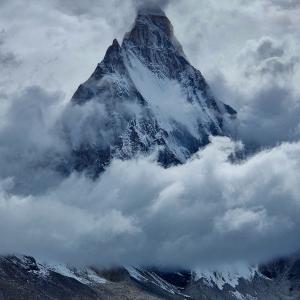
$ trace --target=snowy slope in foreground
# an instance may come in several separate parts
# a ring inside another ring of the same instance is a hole
[[[169,272],[158,270],[148,270],[130,267],[105,270],[100,271],[95,269],[86,268],[80,269],[61,264],[38,263],[32,257],[24,256],[0,257],[0,299],[30,299],[35,295],[37,299],[129,299],[150,299],[154,300],[161,299],[196,299],[225,300],[233,299],[252,300],[299,299],[300,295],[299,281],[300,277],[300,260],[299,255],[289,259],[276,261],[267,265],[253,268],[239,266],[235,271],[222,270],[218,272],[205,270],[196,272],[180,271]]]

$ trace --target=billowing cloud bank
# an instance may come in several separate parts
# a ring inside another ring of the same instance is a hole
[[[300,12],[299,2],[274,0],[240,1],[154,1],[163,7],[174,26],[175,32],[192,64],[202,71],[216,96],[238,110],[238,119],[226,125],[231,138],[216,138],[185,165],[163,169],[150,158],[139,158],[133,161],[114,161],[107,171],[95,182],[74,173],[69,178],[61,177],[55,168],[69,146],[61,141],[57,121],[62,119],[72,127],[72,143],[90,129],[87,119],[94,122],[101,113],[101,107],[90,103],[81,109],[65,110],[66,104],[79,84],[89,77],[115,36],[120,40],[132,24],[136,8],[140,7],[142,1],[40,1],[38,5],[33,1],[1,1],[0,20],[0,97],[1,104],[0,117],[0,254],[24,253],[43,259],[69,261],[73,263],[107,265],[115,264],[160,265],[191,267],[219,266],[239,262],[261,262],[299,250],[300,214],[299,206],[300,158],[300,100],[299,33],[298,28]],[[241,140],[248,150],[254,148],[256,154],[242,162],[233,164],[227,157],[242,144],[236,140]]]
[[[227,138],[213,138],[212,143],[203,150],[198,152],[187,164],[166,169],[159,166],[149,159],[141,158],[134,161],[114,161],[105,173],[95,182],[75,174],[44,195],[23,197],[6,192],[12,183],[8,180],[1,182],[0,240],[2,252],[10,253],[16,251],[50,259],[59,259],[74,262],[104,265],[108,263],[142,265],[152,264],[187,267],[204,266],[219,266],[225,263],[244,262],[259,262],[281,255],[291,253],[299,249],[300,209],[299,183],[300,179],[300,143],[286,144],[262,152],[240,164],[233,164],[228,161],[228,156],[238,146]]]

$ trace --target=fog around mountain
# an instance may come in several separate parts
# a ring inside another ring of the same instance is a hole
[[[0,204],[0,222],[1,254],[21,253],[47,260],[69,261],[76,264],[93,264],[168,265],[193,268],[231,265],[241,262],[254,263],[267,261],[281,255],[287,255],[299,250],[299,184],[300,180],[299,135],[300,131],[299,96],[299,34],[297,30],[300,9],[297,1],[222,1],[156,1],[174,25],[175,33],[192,65],[202,72],[216,98],[232,106],[238,113],[238,118],[225,124],[230,137],[212,137],[210,145],[200,151],[185,164],[165,169],[156,163],[154,157],[140,157],[131,161],[114,160],[105,172],[95,181],[74,173],[66,178],[56,172],[54,168],[43,168],[43,164],[54,166],[68,148],[60,139],[57,122],[63,116],[73,129],[73,143],[80,135],[81,125],[104,113],[100,104],[89,104],[69,115],[63,113],[77,87],[91,75],[115,37],[120,41],[131,27],[141,3],[134,1],[57,1],[13,1],[1,1],[0,70],[1,74],[0,89],[1,102],[0,121]],[[233,163],[227,157],[243,146],[256,151],[243,162]],[[164,107],[175,110],[170,113],[178,114],[178,108],[168,101]]]

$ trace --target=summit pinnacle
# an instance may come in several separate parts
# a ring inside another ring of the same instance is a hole
[[[138,154],[148,154],[156,150],[158,162],[165,167],[176,164],[183,163],[194,153],[209,142],[209,135],[224,135],[223,124],[225,118],[237,114],[232,108],[214,98],[206,81],[200,72],[189,63],[180,44],[175,37],[173,27],[170,21],[161,10],[141,8],[130,32],[126,33],[121,45],[115,39],[108,49],[102,62],[98,64],[94,72],[88,80],[79,86],[72,99],[70,109],[75,106],[84,108],[88,103],[94,103],[102,106],[102,113],[97,117],[88,117],[82,129],[84,138],[75,144],[70,143],[72,154],[70,160],[74,170],[86,172],[97,177],[106,167],[114,157],[122,159],[129,159]],[[65,128],[66,139],[71,141],[71,129]]]

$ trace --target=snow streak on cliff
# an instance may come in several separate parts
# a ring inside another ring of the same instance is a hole
[[[79,123],[81,134],[79,138],[72,138],[72,126],[64,124],[64,138],[68,141],[73,153],[69,164],[72,170],[80,171],[84,170],[92,175],[96,176],[105,169],[113,157],[124,159],[129,159],[138,154],[148,154],[157,150],[157,159],[165,167],[175,164],[182,163],[200,148],[209,143],[209,135],[224,135],[222,127],[225,118],[232,117],[237,113],[230,107],[212,97],[209,86],[200,72],[191,66],[173,32],[173,28],[168,18],[162,14],[149,14],[139,11],[132,30],[126,34],[121,46],[116,39],[108,49],[104,59],[98,66],[90,78],[77,89],[65,114],[70,115],[74,109],[83,110],[90,105],[96,105],[101,108],[101,113],[90,115]]]

